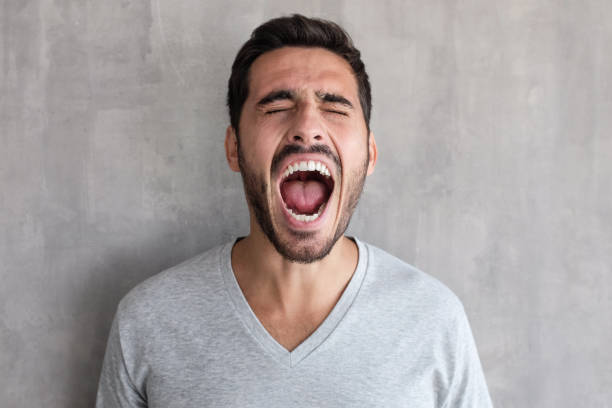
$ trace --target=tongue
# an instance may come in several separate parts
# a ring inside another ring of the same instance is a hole
[[[300,214],[312,214],[316,213],[321,204],[326,200],[326,186],[321,182],[313,180],[303,181],[295,180],[284,182],[281,187],[281,193],[287,207]]]

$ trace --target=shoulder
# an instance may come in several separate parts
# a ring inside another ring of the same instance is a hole
[[[222,253],[232,243],[227,243],[210,249],[179,264],[158,273],[142,282],[129,291],[120,301],[117,310],[118,321],[126,323],[133,322],[146,322],[150,320],[158,321],[166,316],[171,319],[178,313],[183,312],[191,307],[205,306],[222,292],[223,286],[220,272]]]
[[[368,254],[367,284],[361,304],[361,309],[368,311],[363,314],[369,318],[367,323],[376,329],[377,341],[381,341],[379,333],[386,333],[382,340],[388,342],[387,349],[393,350],[400,356],[397,360],[408,371],[423,370],[431,375],[431,382],[437,384],[437,391],[444,407],[472,406],[487,407],[491,405],[475,345],[462,302],[447,286],[434,277],[390,254],[372,245],[364,244]]]
[[[368,262],[367,277],[364,284],[371,300],[377,300],[387,304],[397,310],[402,309],[407,311],[411,314],[422,314],[434,318],[445,320],[456,318],[464,313],[463,304],[453,291],[435,277],[373,245],[361,242],[368,252]]]

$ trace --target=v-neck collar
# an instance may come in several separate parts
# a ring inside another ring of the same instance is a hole
[[[305,358],[328,338],[348,311],[358,293],[366,273],[368,260],[367,247],[357,239],[352,237],[358,248],[358,264],[350,280],[333,309],[315,331],[294,349],[290,352],[280,344],[265,328],[259,320],[248,303],[236,279],[231,263],[231,251],[236,241],[232,241],[223,246],[220,253],[219,263],[225,286],[238,316],[261,346],[281,363],[289,367],[294,367]]]

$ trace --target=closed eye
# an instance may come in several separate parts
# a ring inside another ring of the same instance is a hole
[[[273,109],[265,112],[266,115],[274,114],[277,113],[287,111],[290,109],[288,108],[282,108],[280,109]],[[348,113],[343,111],[328,109],[325,110],[325,112],[331,113],[344,116],[348,116]]]
[[[266,111],[265,114],[267,115],[276,113],[286,111],[288,110],[288,108],[284,108],[282,109],[277,109]]]
[[[334,110],[325,110],[326,112],[331,113],[337,114],[345,116],[348,116],[348,113],[342,111]]]

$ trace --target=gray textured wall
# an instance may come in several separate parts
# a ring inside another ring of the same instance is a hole
[[[350,231],[445,281],[465,302],[496,407],[612,407],[612,2],[602,1],[507,0],[423,1],[254,1],[228,4],[222,0],[29,0],[1,0],[0,13],[0,407],[81,407],[92,406],[109,326],[117,301],[136,283],[166,267],[247,230],[247,214],[239,176],[228,171],[221,146],[227,121],[224,105],[225,86],[233,56],[252,28],[268,18],[295,11],[334,19],[346,27],[361,48],[372,79],[374,100],[373,126],[381,155]]]

